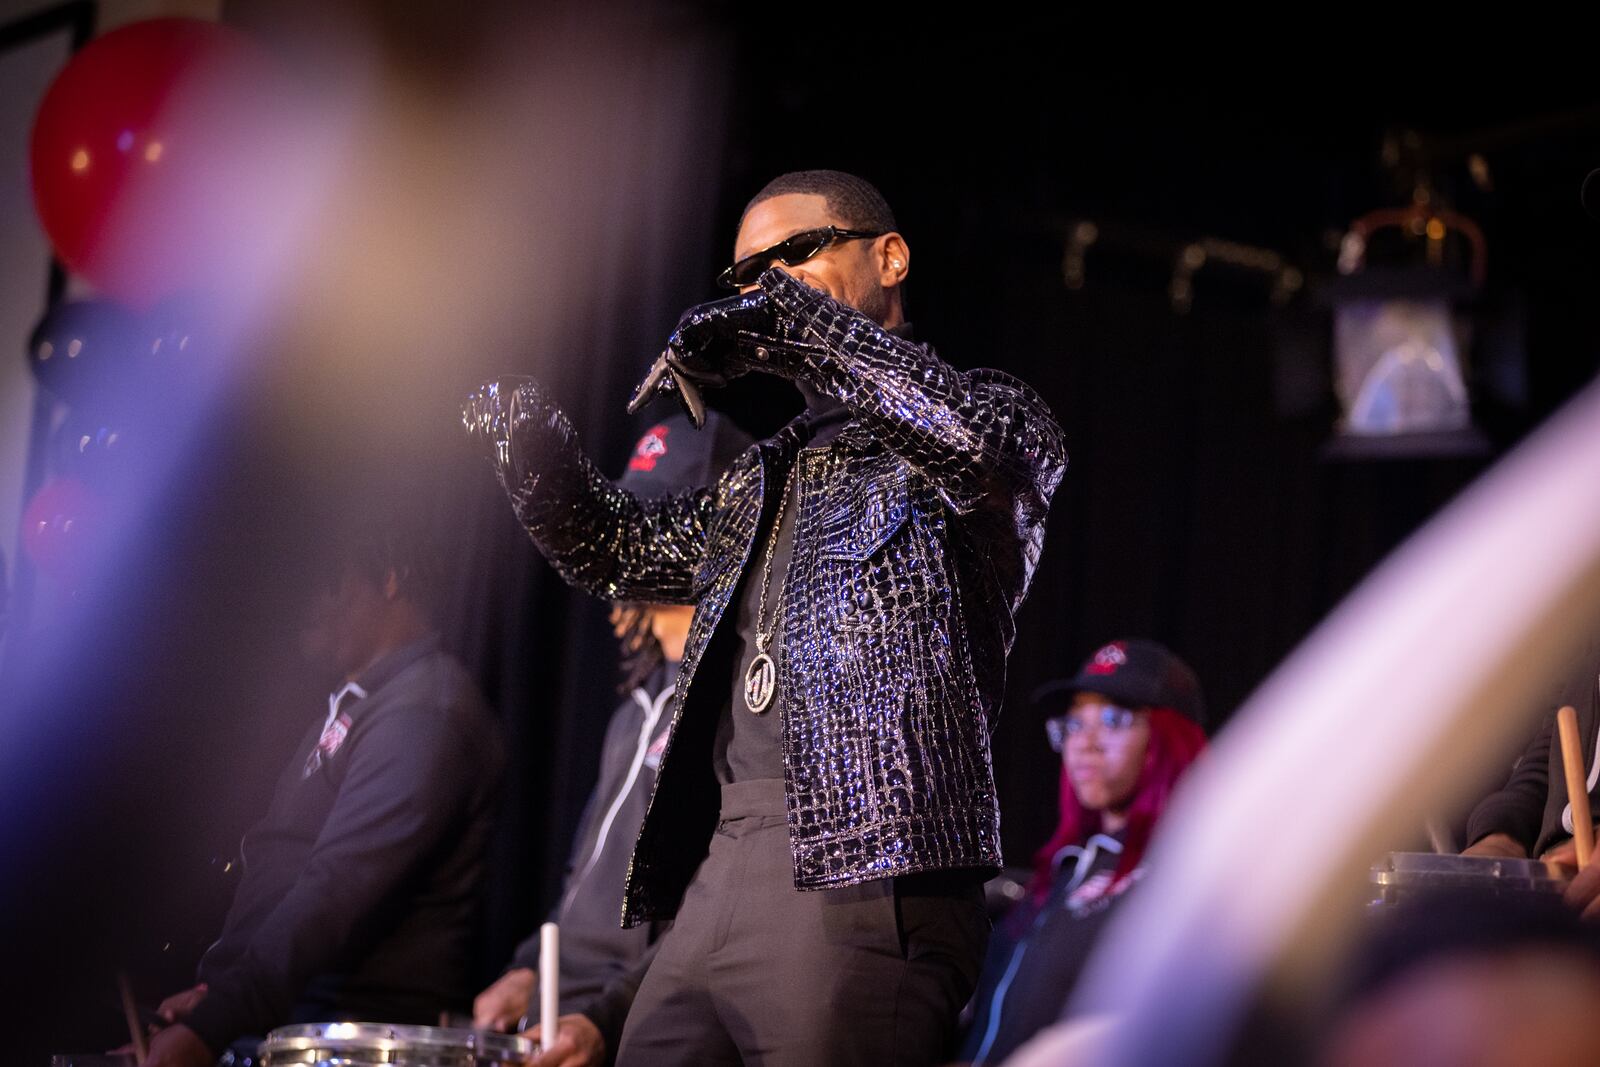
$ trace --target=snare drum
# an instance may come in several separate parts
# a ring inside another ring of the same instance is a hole
[[[1568,881],[1559,865],[1541,860],[1454,855],[1416,852],[1395,852],[1371,868],[1372,905],[1388,905],[1400,903],[1412,896],[1440,890],[1477,890],[1489,895],[1517,895],[1560,896]]]
[[[395,1065],[399,1067],[523,1067],[534,1060],[536,1048],[530,1039],[475,1030],[367,1023],[323,1023],[288,1026],[271,1031],[261,1046],[259,1063],[264,1067],[307,1065],[314,1067],[355,1067],[372,1064]]]

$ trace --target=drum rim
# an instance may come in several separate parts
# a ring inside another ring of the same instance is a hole
[[[1548,883],[1564,886],[1568,878],[1558,865],[1538,857],[1469,856],[1460,854],[1396,851],[1385,854],[1383,860],[1373,864],[1369,873],[1371,881],[1382,885],[1411,880],[1425,881],[1433,879],[1456,877],[1476,877],[1488,880],[1521,881],[1539,884]]]
[[[416,1024],[395,1024],[364,1022],[329,1022],[291,1025],[270,1030],[260,1047],[263,1054],[269,1051],[304,1051],[316,1048],[335,1050],[343,1048],[383,1051],[402,1051],[406,1048],[482,1049],[528,1056],[535,1050],[532,1040],[521,1036],[474,1029],[434,1027]]]

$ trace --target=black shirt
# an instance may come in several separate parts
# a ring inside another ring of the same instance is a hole
[[[783,778],[782,731],[785,709],[781,684],[763,713],[751,712],[745,697],[747,671],[759,652],[756,637],[763,575],[767,573],[766,618],[761,620],[773,634],[767,649],[782,676],[783,633],[776,620],[782,607],[781,594],[792,558],[799,502],[797,489],[792,483],[786,495],[781,488],[771,498],[756,533],[750,562],[734,595],[736,628],[731,640],[732,671],[728,700],[722,709],[713,746],[713,763],[718,783]],[[840,400],[799,386],[807,406],[804,448],[822,448],[834,439],[852,417],[850,411]],[[776,540],[772,543],[770,575],[766,563],[775,510],[780,500],[784,503]],[[902,339],[913,340],[913,326],[908,321],[888,331]],[[798,456],[787,476],[792,480],[803,456]]]
[[[734,595],[736,628],[732,643],[732,674],[729,700],[722,710],[712,754],[719,783],[782,778],[782,723],[784,715],[784,694],[780,685],[763,713],[752,712],[745,699],[746,670],[758,654],[756,631],[773,516],[780,501],[784,504],[776,539],[771,542],[771,564],[767,584],[765,626],[773,633],[767,650],[782,671],[783,636],[777,620],[782,609],[782,590],[793,555],[795,529],[799,505],[795,469],[791,467],[787,494],[780,488],[757,530],[750,562]],[[851,417],[847,407],[833,398],[807,392],[806,448],[820,447],[832,440]]]

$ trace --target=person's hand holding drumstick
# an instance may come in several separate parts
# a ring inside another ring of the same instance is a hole
[[[1574,875],[1564,894],[1566,902],[1586,919],[1600,919],[1600,865],[1591,863],[1593,828],[1587,783],[1583,764],[1575,711],[1570,705],[1560,709],[1556,719],[1563,771],[1571,806],[1574,837],[1545,851],[1540,859],[1572,869]],[[1528,853],[1523,843],[1507,833],[1491,833],[1463,851],[1463,855],[1489,857],[1526,858]]]
[[[1600,867],[1592,864],[1593,838],[1593,825],[1589,802],[1588,785],[1584,772],[1575,709],[1565,705],[1558,712],[1557,720],[1574,834],[1571,840],[1546,852],[1543,859],[1576,867],[1577,871],[1564,894],[1565,901],[1587,919],[1600,918]]]
[[[208,988],[203,982],[165,998],[157,1008],[157,1014],[166,1025],[184,1022],[205,996]]]
[[[187,1026],[180,1023],[161,1029],[150,1041],[149,1053],[141,1067],[213,1067],[217,1059],[196,1033]]]
[[[1589,920],[1600,919],[1600,865],[1591,863],[1577,871],[1563,894],[1567,904],[1579,911],[1583,918]],[[1546,852],[1542,859],[1571,867],[1577,867],[1575,842],[1569,841]]]
[[[551,1048],[539,1052],[533,1062],[534,1067],[601,1067],[606,1057],[605,1041],[595,1024],[580,1012],[559,1017],[557,1040]],[[537,1023],[522,1034],[537,1044],[541,1044],[541,1027]]]
[[[537,973],[529,968],[512,968],[475,998],[473,1008],[473,1027],[500,1032],[511,1032],[528,1012],[538,979]]]
[[[181,1025],[205,996],[208,988],[204,982],[169,996],[160,1003],[155,1014],[160,1022],[150,1022],[146,1030],[151,1040],[145,1058],[137,1061],[142,1064],[186,1063],[204,1063],[208,1065],[213,1062],[208,1053],[206,1059],[170,1059],[175,1054],[194,1055],[196,1048],[204,1050],[204,1045],[192,1031]],[[115,1054],[128,1054],[138,1057],[141,1051],[131,1043],[111,1051]],[[158,1040],[159,1035],[174,1028],[181,1030],[182,1034]]]

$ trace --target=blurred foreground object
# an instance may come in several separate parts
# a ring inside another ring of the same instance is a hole
[[[1600,495],[1600,386],[1592,386],[1387,561],[1258,690],[1187,781],[1152,845],[1150,885],[1114,922],[1085,975],[1074,1010],[1119,1016],[1101,1063],[1220,1063],[1248,1017],[1273,1019],[1287,1027],[1320,1004],[1361,912],[1362,873],[1375,855],[1408,832],[1415,812],[1446,804],[1527,733],[1527,716],[1506,710],[1529,708],[1584,642],[1600,612]],[[1239,891],[1239,864],[1246,842],[1272,841],[1271,849],[1250,848],[1250,892]]]

